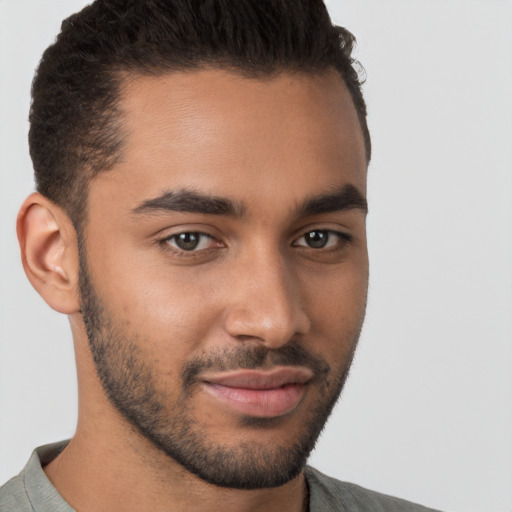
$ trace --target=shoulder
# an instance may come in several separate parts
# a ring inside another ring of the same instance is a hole
[[[307,480],[310,492],[310,512],[319,512],[340,510],[354,512],[437,512],[432,509],[404,500],[363,488],[357,485],[345,482],[329,477],[310,467],[306,467],[304,472]]]
[[[0,488],[0,512],[32,512],[32,508],[24,483],[23,472],[21,474],[11,479]]]
[[[64,449],[68,441],[38,447],[32,454],[27,464],[20,474],[10,480],[0,488],[0,512],[32,512],[44,510],[50,510],[54,512],[73,512],[72,508],[66,503],[44,473],[43,466],[52,460]]]

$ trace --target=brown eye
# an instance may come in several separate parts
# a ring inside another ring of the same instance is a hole
[[[330,233],[327,231],[316,230],[307,233],[304,235],[304,239],[307,245],[312,248],[318,249],[323,248],[328,244],[329,240]]]
[[[311,230],[299,238],[294,244],[296,246],[320,250],[321,249],[335,249],[336,247],[341,248],[346,244],[352,242],[352,236],[341,232],[330,230]]]
[[[166,243],[177,249],[184,251],[194,251],[208,248],[212,242],[212,237],[206,234],[197,232],[186,232],[173,235],[166,239]]]

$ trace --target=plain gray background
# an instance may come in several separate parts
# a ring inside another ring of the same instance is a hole
[[[359,42],[357,54],[367,70],[366,95],[375,154],[369,172],[371,285],[367,318],[354,368],[343,396],[310,462],[326,473],[378,490],[453,512],[512,512],[512,2],[505,0],[329,0],[328,5],[335,21],[355,32]],[[16,212],[25,196],[34,189],[26,140],[30,80],[43,50],[57,34],[61,19],[88,3],[82,0],[0,0],[0,484],[20,470],[35,446],[72,436],[77,406],[72,344],[67,319],[50,310],[31,288],[20,266],[14,227]]]

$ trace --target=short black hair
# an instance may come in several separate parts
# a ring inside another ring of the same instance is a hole
[[[283,71],[293,71],[313,73],[333,68],[339,72],[350,93],[360,121],[368,162],[372,153],[358,64],[352,56],[355,38],[347,29],[333,25],[322,0],[98,0],[62,22],[61,31],[56,40],[44,53],[33,81],[29,138],[30,152],[34,167],[37,190],[64,209],[78,229],[85,217],[88,182],[98,173],[112,168],[122,155],[123,138],[119,110],[120,88],[126,74],[150,75],[212,67],[227,69],[252,77],[269,77]]]

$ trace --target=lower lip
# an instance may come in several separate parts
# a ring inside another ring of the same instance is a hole
[[[304,395],[305,391],[305,384],[289,384],[278,388],[261,390],[257,389],[236,388],[210,383],[205,383],[208,391],[230,408],[240,413],[251,416],[265,418],[278,417],[287,414],[295,409]]]

